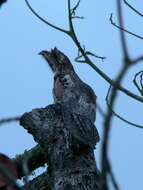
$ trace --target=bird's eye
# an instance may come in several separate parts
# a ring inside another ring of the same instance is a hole
[[[64,77],[63,82],[67,82],[67,79],[65,78]]]

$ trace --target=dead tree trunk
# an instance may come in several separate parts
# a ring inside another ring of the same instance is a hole
[[[36,184],[32,189],[62,190],[98,190],[99,176],[99,172],[96,166],[96,163],[94,155],[94,146],[91,146],[92,143],[86,142],[86,138],[85,134],[81,139],[81,132],[78,125],[77,125],[70,112],[71,111],[66,111],[66,115],[63,120],[63,109],[65,108],[58,104],[53,104],[45,108],[39,109],[35,109],[28,113],[25,113],[21,118],[20,124],[31,134],[32,134],[35,140],[42,148],[48,163],[48,174],[46,178],[44,175],[44,180],[47,180],[47,187],[46,185],[42,188]],[[89,130],[86,129],[87,137],[91,132],[89,126]],[[90,127],[90,122],[86,119],[86,127],[88,123]]]

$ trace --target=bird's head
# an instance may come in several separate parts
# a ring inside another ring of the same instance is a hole
[[[48,63],[53,72],[55,72],[56,68],[55,67],[55,60],[50,51],[44,50],[40,52],[39,55],[41,55]]]
[[[69,71],[73,70],[73,67],[70,61],[66,55],[65,55],[60,51],[56,48],[52,49],[50,50],[52,51],[47,51],[45,50],[40,52],[39,54],[43,56],[42,57],[46,60],[53,71],[56,72],[58,71],[58,73],[61,69],[66,72],[66,70],[70,70]]]

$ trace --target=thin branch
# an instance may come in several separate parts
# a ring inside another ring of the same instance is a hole
[[[143,73],[141,73],[140,78],[140,82],[141,90],[143,93]]]
[[[20,116],[16,116],[18,117],[12,117],[8,118],[0,119],[0,125],[12,122],[16,122],[20,120]]]
[[[105,57],[96,55],[93,53],[89,51],[87,51],[84,49],[86,55],[88,55],[102,60],[103,62],[104,60],[105,59],[107,58]],[[83,57],[82,53],[81,56],[78,51],[78,55],[75,59],[76,62],[82,63],[86,63],[86,61],[82,59]]]
[[[112,110],[113,115],[115,116],[124,122],[134,127],[138,128],[143,129],[143,125],[141,125],[134,123],[130,121],[129,121],[118,114],[114,111]],[[111,109],[111,108],[110,107],[110,109]]]
[[[137,14],[142,17],[143,17],[143,14],[140,12],[130,4],[125,0],[122,1],[132,10]]]
[[[111,23],[111,24],[120,30],[121,30],[139,39],[143,40],[143,37],[132,32],[116,24],[113,20],[113,14],[112,12],[109,19]]]
[[[83,60],[79,60],[78,56],[77,58],[76,56],[75,61],[78,63],[85,63],[87,62]]]
[[[88,56],[88,55],[93,56],[100,59],[104,60],[106,57],[96,55],[93,53],[89,51],[86,51],[85,49],[85,45],[82,49],[82,46],[81,46],[75,31],[74,26],[72,21],[71,8],[70,0],[68,0],[68,12],[69,28],[70,34],[69,34],[72,39],[75,43],[78,48],[78,49],[81,53],[82,54],[78,56],[78,59],[84,57],[86,64],[87,62],[90,66],[91,64],[94,65]]]
[[[125,65],[127,60],[128,62],[130,58],[129,55],[127,45],[124,31],[121,31],[120,29],[120,37],[123,51],[124,57],[123,57],[125,61]],[[117,10],[118,15],[119,25],[121,28],[124,28],[124,24],[122,11],[121,0],[117,0],[117,8],[118,12]]]
[[[84,19],[84,17],[82,16],[72,16],[72,19]]]
[[[105,58],[106,59],[107,58],[103,56],[99,56],[89,51],[84,52],[87,54],[85,55],[89,55],[102,60],[103,62]]]
[[[133,99],[143,103],[143,98],[131,92],[131,91],[124,87],[118,84],[115,84],[115,81],[113,80],[101,70],[94,64],[93,63],[88,57],[88,59],[88,60],[86,59],[86,63],[90,65],[104,80],[113,86],[117,85],[116,86],[117,88],[125,94],[130,97],[133,98]],[[86,58],[87,58],[87,57],[83,52],[83,56]]]
[[[96,107],[101,116],[104,118],[106,115],[101,107],[98,103],[96,103]]]
[[[34,15],[44,23],[53,28],[61,32],[68,34],[68,31],[61,28],[55,25],[54,25],[41,17],[37,12],[33,9],[28,1],[29,0],[25,0],[25,2],[27,6]]]
[[[142,71],[139,71],[139,72],[135,74],[133,81],[133,82],[135,86],[138,90],[140,92],[141,96],[143,96],[143,92],[141,88],[140,90],[140,86],[138,85],[137,78],[139,75],[143,73],[143,69]]]
[[[110,171],[108,171],[111,178],[111,180],[115,190],[120,190],[119,186],[116,179],[114,174],[110,163],[109,162],[108,160],[108,166],[109,164],[108,169]]]
[[[143,61],[143,56],[139,56],[141,57],[137,57],[137,58],[132,60],[132,63],[135,64],[141,61]]]
[[[130,125],[137,128],[143,129],[143,125],[140,125],[132,122],[124,118],[117,113],[112,109],[111,108],[109,102],[109,98],[111,87],[112,86],[110,86],[107,93],[106,98],[106,103],[108,107],[109,107],[112,112],[113,115],[117,117],[117,118]]]
[[[76,4],[72,9],[73,12],[75,12],[79,6],[81,2],[81,0],[78,0]]]
[[[76,11],[78,8],[80,4],[81,0],[78,0],[76,4],[70,11],[71,13],[70,12],[71,16],[72,19],[76,18],[80,19],[84,19],[84,17],[76,16]]]
[[[107,160],[106,165],[107,173],[110,177],[111,179],[111,181],[115,190],[120,190],[118,183],[115,177],[115,174],[113,172],[112,167],[108,158],[107,158],[106,162]],[[100,188],[103,190],[102,187]],[[108,190],[108,187],[107,188]]]

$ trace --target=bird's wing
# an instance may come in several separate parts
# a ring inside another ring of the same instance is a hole
[[[73,135],[76,139],[84,144],[89,146],[93,148],[96,146],[97,142],[99,142],[100,139],[99,134],[93,122],[90,122],[92,121],[84,116],[80,116],[82,115],[72,113],[73,121],[75,124],[73,125],[74,129],[72,129],[73,131]]]

